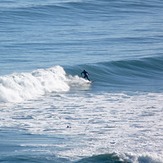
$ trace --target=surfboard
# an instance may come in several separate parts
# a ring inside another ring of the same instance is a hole
[[[87,84],[90,84],[94,81],[86,81]]]

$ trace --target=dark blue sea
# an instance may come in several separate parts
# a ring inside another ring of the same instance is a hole
[[[0,0],[0,163],[163,163],[163,0],[158,0],[45,0]],[[90,83],[81,76],[81,72],[85,69],[89,73]]]

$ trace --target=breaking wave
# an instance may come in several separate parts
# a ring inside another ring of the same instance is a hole
[[[56,66],[51,68],[45,69],[38,69],[30,73],[14,73],[10,75],[2,76],[0,78],[0,102],[20,102],[24,100],[27,100],[32,99],[38,97],[47,93],[56,92],[65,92],[69,91],[71,86],[83,85],[86,81],[83,79],[77,76],[68,76],[64,70],[61,66]]]
[[[76,70],[80,70],[85,69],[90,73],[90,76],[91,80],[96,81],[96,85],[98,84],[97,83],[104,87],[105,91],[108,87],[110,91],[111,89],[116,90],[120,90],[120,89],[124,91],[130,90],[139,91],[145,91],[162,90],[163,70],[163,58],[161,57],[151,57],[149,58],[142,58],[138,59],[122,60],[112,61],[100,62],[91,64],[79,65],[75,67],[70,67],[67,71],[73,74],[80,73]]]

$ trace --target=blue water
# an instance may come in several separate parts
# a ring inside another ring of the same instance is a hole
[[[162,117],[163,109],[163,29],[163,2],[159,0],[152,1],[148,0],[144,2],[139,0],[61,0],[49,0],[45,1],[41,0],[34,1],[30,0],[23,1],[17,0],[1,0],[0,3],[0,162],[30,162],[54,162],[58,163],[65,162],[83,163],[124,162],[157,163],[163,161],[163,121]],[[90,79],[93,81],[91,84],[82,78],[80,74],[84,68],[88,70]]]

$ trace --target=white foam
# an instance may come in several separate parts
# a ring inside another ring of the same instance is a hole
[[[75,85],[85,83],[84,79],[82,79],[76,76],[75,77],[71,76],[69,77],[61,66],[56,66],[51,68],[45,69],[39,69],[34,71],[30,73],[15,73],[10,75],[2,76],[0,78],[0,102],[20,102],[24,100],[33,99],[47,93],[54,92],[64,92],[69,91],[71,85]]]
[[[81,91],[80,93],[75,91],[72,93],[51,93],[36,100],[26,101],[24,103],[11,105],[11,107],[0,107],[0,127],[13,127],[25,130],[33,134],[55,135],[67,138],[64,143],[58,140],[57,147],[64,149],[62,150],[55,151],[55,155],[76,159],[83,156],[90,156],[93,154],[110,153],[114,152],[123,154],[135,163],[139,162],[139,160],[147,160],[147,162],[160,162],[156,160],[163,160],[163,141],[162,137],[163,125],[162,113],[163,109],[163,93],[137,93],[130,95],[122,92],[118,93],[106,93],[101,92],[95,93],[85,92]],[[48,92],[63,91],[67,91],[73,87],[79,86],[79,82],[82,88],[86,80],[80,78],[77,76],[68,76],[62,67],[57,66],[49,69],[43,69],[34,71],[31,73],[14,74],[0,78],[0,96],[1,100],[14,100],[12,99],[21,100],[30,97],[39,96]],[[58,85],[53,86],[53,82]],[[33,91],[33,95],[29,93]]]
[[[81,93],[75,92],[77,93],[55,94],[49,96],[43,97],[36,101],[27,101],[17,106],[5,108],[1,107],[0,118],[1,122],[0,127],[12,127],[21,128],[33,134],[60,135],[65,138],[65,143],[59,141],[55,145],[64,150],[55,151],[55,154],[61,156],[75,159],[82,156],[90,156],[93,154],[110,153],[114,152],[123,154],[133,162],[136,163],[140,160],[150,160],[148,162],[163,159],[163,153],[162,149],[163,147],[162,132],[163,126],[162,119],[163,93],[148,93],[131,95],[120,93],[100,93],[102,94]]]

